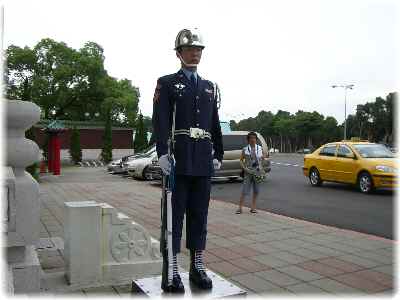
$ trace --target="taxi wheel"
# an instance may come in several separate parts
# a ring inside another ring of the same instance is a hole
[[[372,179],[369,173],[365,172],[363,172],[359,175],[358,180],[358,182],[357,182],[359,190],[363,193],[368,193],[372,192],[374,188]]]
[[[322,181],[320,177],[319,170],[318,172],[317,168],[313,167],[314,168],[311,168],[309,175],[309,179],[312,186],[320,186],[322,183]]]

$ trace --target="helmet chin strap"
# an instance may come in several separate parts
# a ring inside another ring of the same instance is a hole
[[[198,64],[190,64],[186,63],[178,51],[177,53],[179,58],[183,64],[187,67],[197,67]]]

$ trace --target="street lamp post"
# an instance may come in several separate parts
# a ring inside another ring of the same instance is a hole
[[[349,89],[353,89],[354,85],[355,84],[350,84],[346,85],[332,85],[332,88],[338,88],[336,87],[343,88],[345,92],[345,96],[344,119],[344,140],[346,140],[347,136],[346,131],[347,133],[347,90]]]

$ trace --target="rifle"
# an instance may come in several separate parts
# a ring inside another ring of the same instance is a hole
[[[163,173],[162,178],[162,186],[161,209],[161,226],[160,249],[163,258],[161,287],[164,291],[168,291],[172,288],[173,272],[173,261],[172,238],[172,191],[174,187],[175,179],[175,160],[173,156],[175,124],[175,120],[176,102],[174,105],[171,135],[168,141],[168,154],[171,165],[171,170],[169,176]]]

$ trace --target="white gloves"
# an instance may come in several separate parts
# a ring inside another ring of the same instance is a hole
[[[171,163],[168,154],[164,154],[159,158],[158,162],[163,172],[163,174],[168,175],[170,174],[171,170]],[[221,162],[214,158],[213,161],[214,170],[219,170],[221,167]]]
[[[218,159],[214,158],[213,161],[214,170],[219,170],[221,167],[221,163]]]
[[[163,174],[168,175],[170,174],[171,170],[171,162],[170,162],[168,154],[164,154],[159,158],[158,162],[163,172]]]

